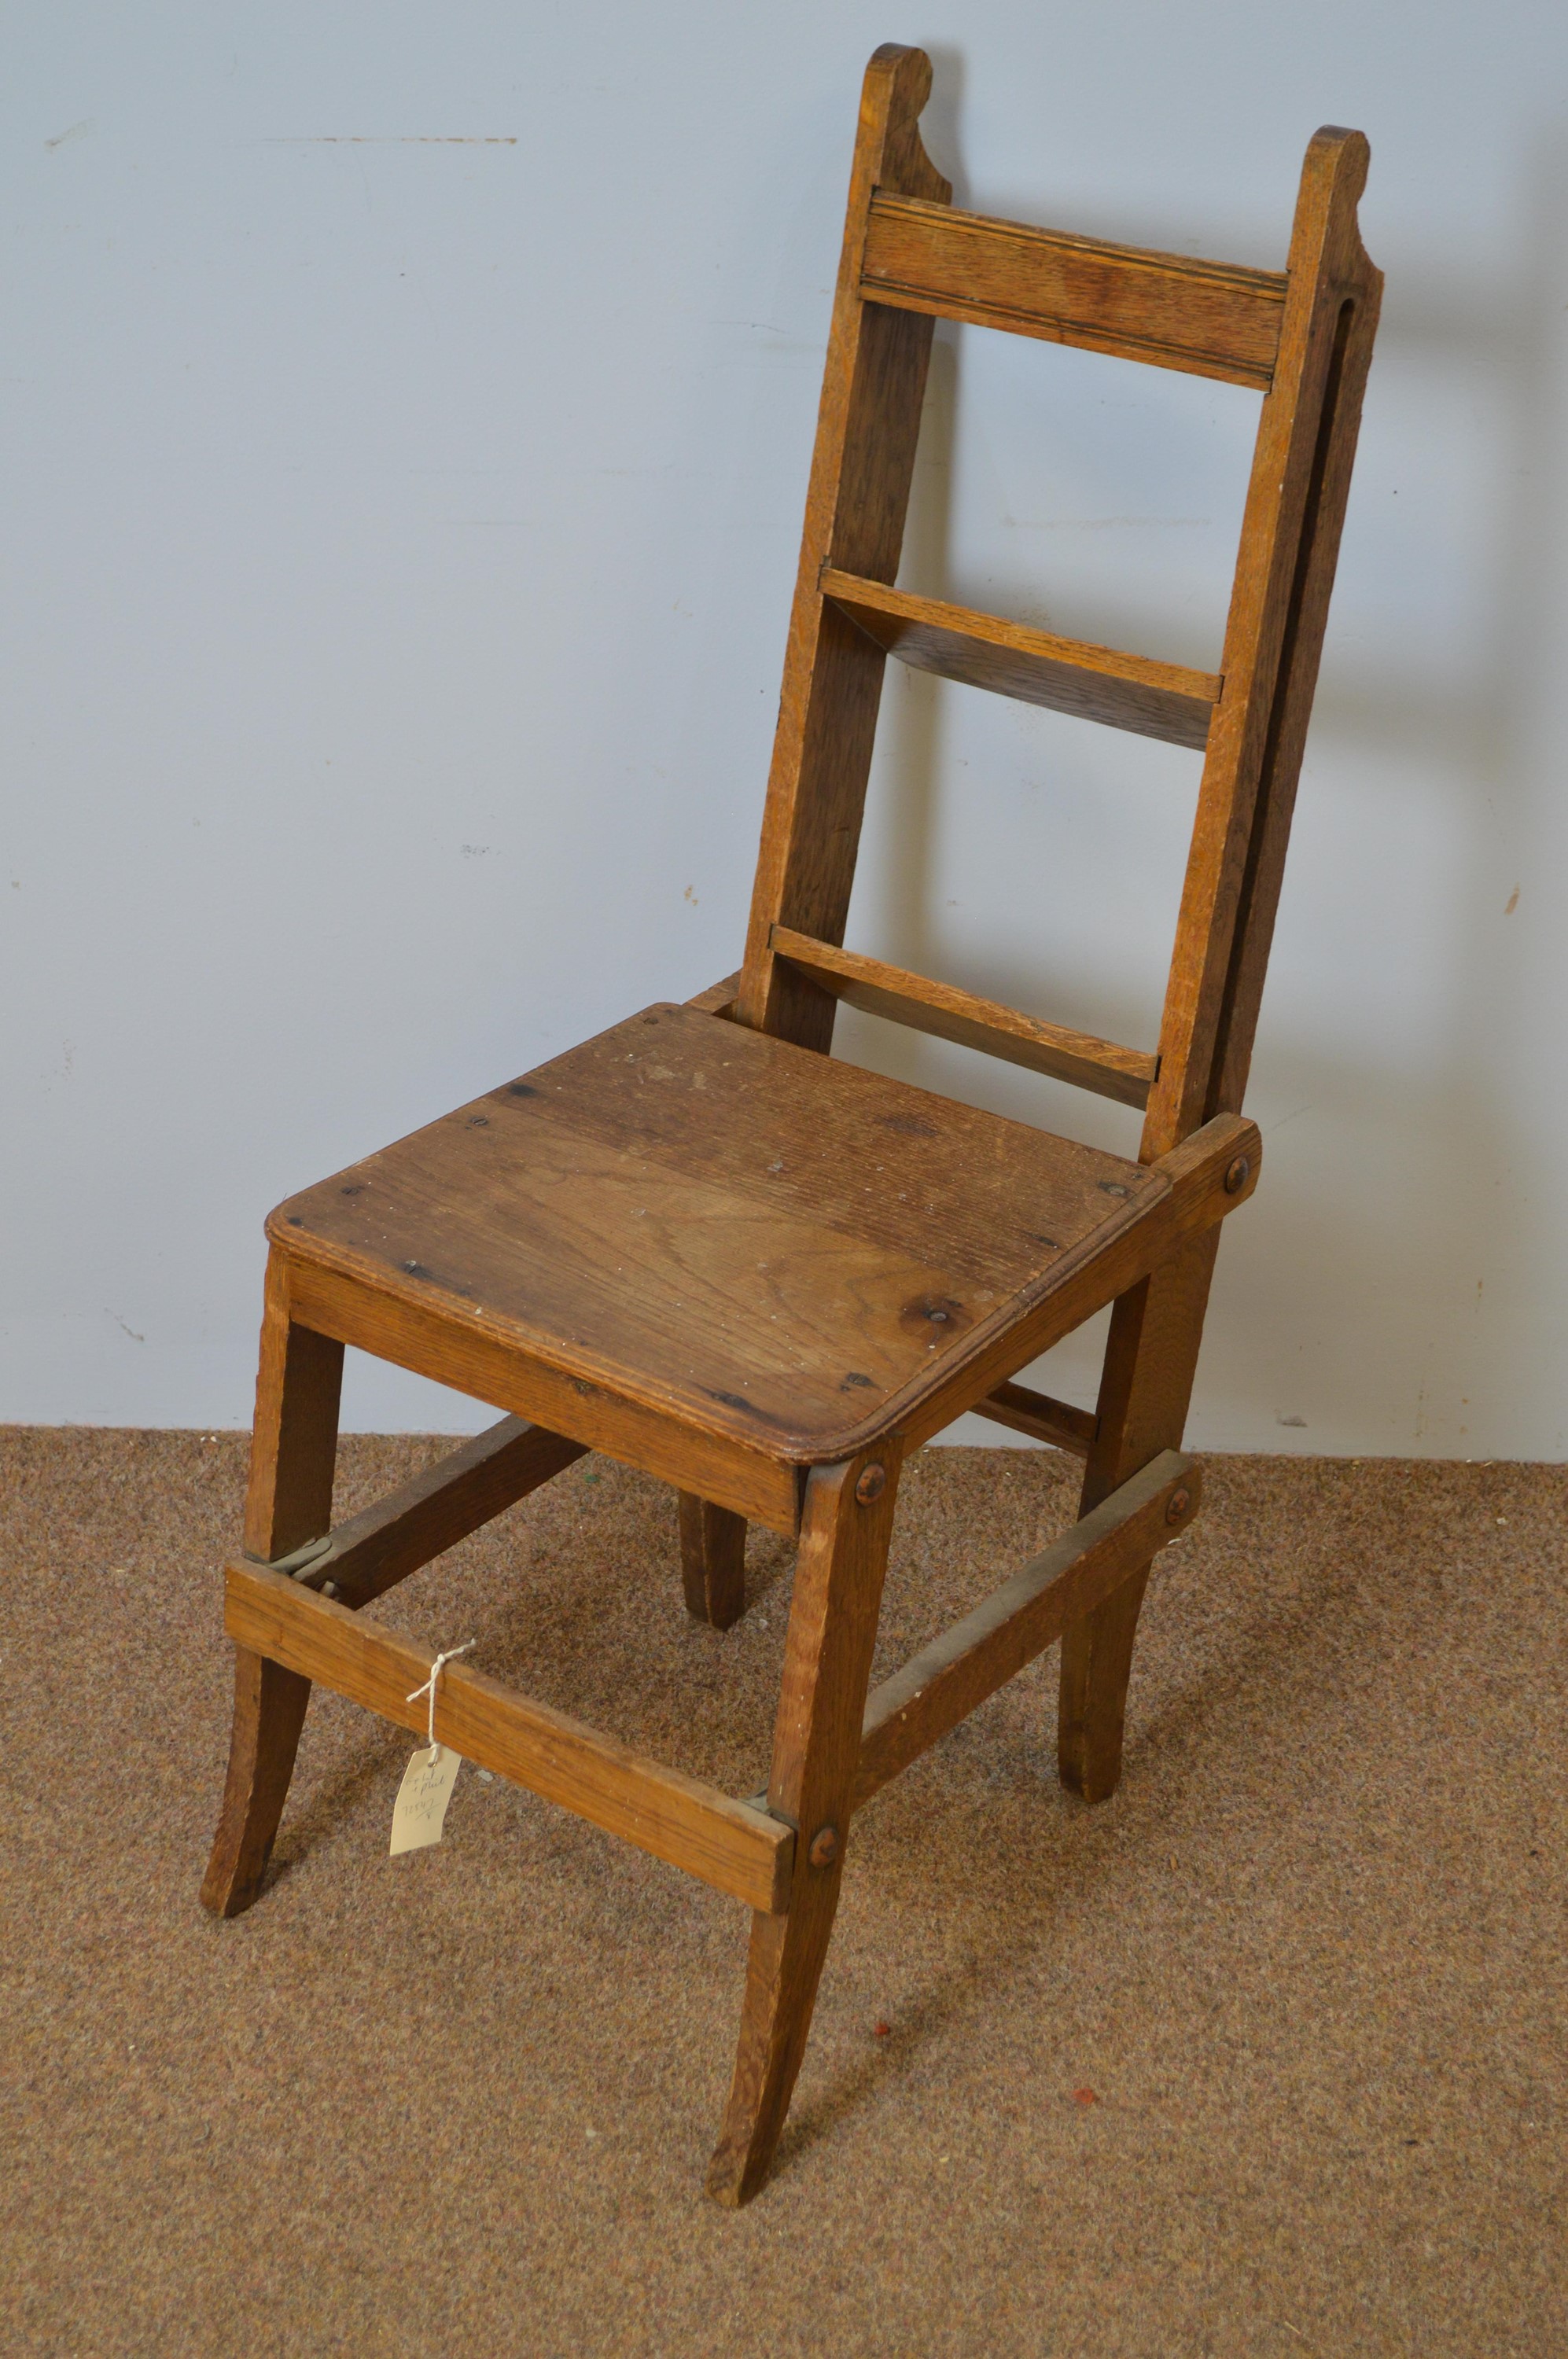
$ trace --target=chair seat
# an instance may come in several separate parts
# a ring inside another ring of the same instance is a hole
[[[980,1353],[1169,1192],[1166,1178],[1138,1164],[919,1090],[689,1007],[660,1004],[293,1198],[270,1217],[267,1234],[290,1256],[473,1327],[528,1359],[790,1463],[836,1462],[895,1429],[912,1405]]]

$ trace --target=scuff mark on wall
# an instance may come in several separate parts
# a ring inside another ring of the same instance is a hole
[[[517,146],[517,136],[431,135],[306,135],[298,136],[268,138],[264,144],[292,145],[315,144],[386,145],[389,144],[458,145],[495,145]],[[61,137],[75,136],[70,132]]]

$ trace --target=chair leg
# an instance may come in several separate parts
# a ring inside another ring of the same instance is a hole
[[[708,2178],[709,2193],[729,2206],[746,2203],[766,2180],[803,2055],[837,1903],[860,1750],[862,1723],[891,1528],[899,1456],[897,1440],[844,1465],[814,1469],[809,1477],[768,1791],[768,1809],[798,1828],[793,1879],[786,1912],[754,1915],[739,2047],[727,2108]]]
[[[1059,1698],[1058,1757],[1061,1782],[1083,1801],[1096,1802],[1108,1799],[1120,1782],[1127,1701],[1137,1628],[1150,1569],[1147,1566],[1120,1585],[1102,1605],[1068,1628],[1062,1638]]]
[[[245,1648],[236,1648],[234,1701],[229,1765],[218,1829],[201,1890],[202,1905],[224,1919],[241,1914],[258,1896],[291,1777],[298,1743],[310,1693],[310,1681]]]
[[[683,1491],[679,1497],[680,1528],[684,1593],[687,1610],[695,1619],[722,1631],[734,1625],[745,1610],[744,1562],[746,1526],[745,1517]]]
[[[285,1275],[275,1256],[268,1270],[245,1536],[246,1552],[265,1560],[285,1554],[330,1528],[343,1346],[289,1321]],[[281,1815],[310,1693],[310,1681],[245,1648],[236,1648],[235,1697],[227,1780],[217,1830],[201,1895],[203,1905],[221,1917],[237,1916],[257,1897]]]
[[[1085,1515],[1162,1450],[1180,1447],[1191,1395],[1219,1233],[1216,1225],[1116,1303],[1102,1381],[1095,1442],[1089,1460],[1079,1513]],[[1062,1647],[1058,1739],[1059,1773],[1064,1787],[1090,1803],[1114,1794],[1121,1777],[1126,1707],[1136,1634],[1150,1568],[1145,1566],[1064,1633]]]

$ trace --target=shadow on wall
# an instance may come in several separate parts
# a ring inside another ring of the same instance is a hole
[[[1401,263],[1391,268],[1249,1106],[1277,1142],[1268,1187],[1223,1254],[1200,1392],[1234,1448],[1364,1449],[1439,1455],[1558,1455],[1565,1439],[1548,1403],[1533,1425],[1519,1412],[1519,1354],[1563,1320],[1545,1190],[1529,1179],[1555,1162],[1550,1138],[1527,1125],[1541,1068],[1533,1032],[1560,986],[1550,945],[1516,909],[1564,853],[1552,793],[1563,749],[1551,685],[1566,483],[1561,448],[1568,147],[1539,158],[1518,279],[1510,286]],[[856,897],[883,913],[851,942],[1042,1015],[1087,1019],[1048,995],[1052,946],[995,935],[958,947],[941,916],[955,799],[984,791],[952,758],[968,690],[890,669],[880,756],[896,817],[866,837],[880,864]],[[845,1018],[842,1051],[906,1079],[1132,1151],[1116,1111],[867,1018]],[[934,592],[952,582],[953,493],[969,331],[938,326],[901,578]],[[962,61],[942,57],[927,144],[950,173]],[[1129,572],[1125,606],[1095,632],[1127,647],[1149,646],[1148,610]],[[1094,1373],[1077,1338],[1053,1357],[1083,1392]],[[1148,222],[1096,230],[1149,243]],[[1116,1030],[1116,993],[1097,1028]],[[1236,251],[1217,231],[1205,251]]]

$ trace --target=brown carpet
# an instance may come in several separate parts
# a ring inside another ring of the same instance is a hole
[[[811,2044],[774,2183],[738,2216],[701,2193],[738,2022],[742,1909],[514,1788],[463,1769],[441,1848],[390,1861],[387,1830],[409,1740],[331,1696],[313,1702],[270,1891],[243,1920],[218,1926],[195,1903],[226,1746],[227,1664],[213,1566],[235,1537],[245,1443],[232,1435],[13,1430],[0,1436],[5,1987],[0,2341],[6,2352],[97,2354],[1563,2354],[1568,2348],[1563,2132],[1564,1471],[1552,1467],[1214,1459],[1200,1527],[1168,1554],[1145,1614],[1123,1790],[1092,1812],[1064,1798],[1053,1777],[1054,1656],[1035,1667],[873,1804],[858,1825]],[[753,1537],[754,1611],[726,1637],[691,1625],[681,1610],[670,1496],[592,1459],[373,1609],[438,1644],[477,1637],[480,1665],[739,1793],[761,1782],[790,1571],[784,1545]],[[1070,1518],[1072,1467],[1051,1452],[928,1451],[905,1478],[881,1659],[889,1667]],[[446,1445],[365,1437],[345,1443],[343,1503],[361,1505]]]

